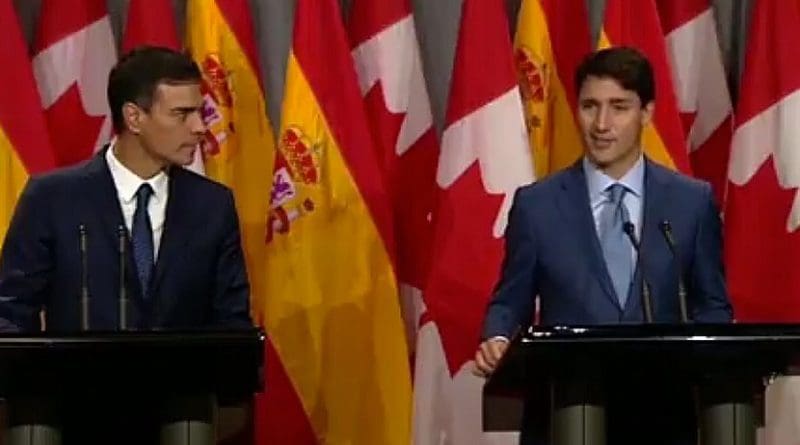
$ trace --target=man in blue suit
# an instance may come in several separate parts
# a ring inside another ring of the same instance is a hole
[[[190,164],[206,130],[201,113],[203,98],[200,90],[201,74],[196,64],[186,55],[165,48],[143,47],[123,57],[109,75],[108,99],[117,137],[109,146],[84,163],[30,179],[19,200],[3,246],[0,262],[0,330],[40,331],[39,312],[44,309],[47,331],[78,331],[81,327],[83,272],[88,293],[88,329],[113,331],[119,327],[120,288],[125,288],[129,300],[127,325],[133,329],[220,327],[250,327],[249,290],[233,196],[228,188],[180,167]],[[126,273],[124,283],[120,283],[121,253]]]
[[[729,322],[733,316],[725,287],[721,255],[720,219],[708,184],[657,165],[643,155],[641,137],[643,128],[651,121],[654,110],[655,89],[652,66],[638,51],[628,48],[612,48],[588,55],[576,72],[575,81],[579,93],[577,115],[583,138],[584,156],[574,165],[539,182],[518,189],[506,228],[506,254],[499,283],[486,312],[482,342],[476,354],[476,371],[483,376],[491,373],[506,350],[510,338],[533,322],[535,296],[540,302],[540,322],[544,325],[593,325],[643,322],[642,281],[643,275],[651,288],[653,322],[662,323],[679,322],[678,275],[686,278],[688,317],[695,322]],[[617,386],[606,391],[610,406],[622,407],[608,412],[609,443],[696,444],[692,399],[688,387],[664,391],[665,403],[650,403],[634,389],[621,395]],[[663,232],[670,230],[680,255],[680,271]],[[640,241],[644,259],[637,269],[637,253],[630,237]],[[646,390],[646,397],[659,397],[658,391]],[[645,411],[650,424],[635,413]],[[659,406],[664,412],[653,412],[652,406]]]

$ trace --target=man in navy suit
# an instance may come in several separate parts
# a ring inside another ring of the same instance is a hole
[[[19,200],[5,240],[0,261],[0,331],[41,331],[39,312],[44,309],[47,331],[112,330],[120,329],[120,288],[129,298],[127,328],[136,330],[213,328],[228,329],[250,328],[249,287],[240,239],[239,225],[231,190],[181,167],[191,163],[205,133],[202,111],[201,72],[189,56],[165,48],[141,47],[123,57],[109,74],[108,99],[117,136],[111,144],[84,163],[30,179]],[[87,394],[86,398],[46,408],[58,410],[59,421],[64,422],[64,443],[97,443],[122,440],[126,443],[157,443],[158,394]],[[87,317],[83,316],[82,289],[88,290]],[[125,267],[124,283],[120,283],[121,267]]]
[[[575,81],[579,93],[577,116],[583,137],[584,155],[576,164],[539,182],[518,189],[506,228],[506,253],[500,280],[485,316],[483,340],[475,356],[477,374],[490,375],[506,349],[510,338],[533,322],[535,296],[540,302],[540,322],[544,325],[593,325],[643,322],[642,275],[650,285],[653,321],[659,323],[679,322],[678,275],[686,278],[688,317],[695,322],[730,322],[733,315],[725,287],[721,255],[720,219],[708,184],[657,165],[643,156],[641,141],[642,129],[651,121],[654,110],[655,89],[652,67],[645,57],[631,48],[612,48],[588,55],[576,72]],[[696,444],[692,398],[688,387],[658,391],[619,390],[627,384],[607,388],[609,443]],[[680,255],[679,271],[662,230],[670,228]],[[637,268],[637,253],[629,236],[640,241],[645,261]],[[648,403],[648,398],[665,396],[666,403]]]
[[[249,288],[240,240],[239,226],[232,193],[224,186],[185,169],[198,149],[206,129],[201,114],[203,100],[200,89],[201,72],[189,56],[165,48],[142,47],[123,57],[109,75],[108,99],[117,137],[109,146],[84,163],[30,179],[18,202],[0,257],[0,329],[23,331],[40,331],[39,312],[45,308],[47,331],[76,331],[82,328],[81,299],[84,280],[88,291],[88,329],[111,330],[119,328],[120,260],[122,252],[126,274],[123,285],[129,298],[127,326],[136,329],[162,329],[211,327],[234,328],[251,326],[249,311]]]

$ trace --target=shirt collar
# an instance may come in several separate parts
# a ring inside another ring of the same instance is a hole
[[[124,203],[128,204],[134,201],[136,196],[136,192],[143,183],[148,183],[152,188],[154,193],[150,198],[159,201],[165,198],[168,184],[168,175],[163,171],[146,180],[142,179],[120,162],[113,151],[114,141],[112,141],[106,152],[106,161],[116,186],[119,197]]]
[[[583,167],[589,191],[590,202],[595,202],[605,195],[605,190],[611,185],[615,183],[620,183],[624,185],[630,193],[638,197],[642,197],[644,185],[644,169],[645,167],[643,155],[640,155],[639,159],[625,175],[617,181],[603,172],[595,165],[585,157],[583,159]]]

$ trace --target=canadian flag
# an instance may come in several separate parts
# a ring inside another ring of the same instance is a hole
[[[112,133],[112,124],[106,98],[107,77],[116,59],[115,42],[105,0],[43,0],[39,25],[35,42],[35,55],[32,62],[34,73],[40,93],[42,105],[45,110],[48,129],[55,152],[56,162],[61,166],[73,164],[87,158],[109,140]]]
[[[436,197],[435,171],[439,151],[420,56],[414,21],[409,0],[355,0],[352,5],[349,32],[360,89],[364,98],[372,134],[392,201],[394,220],[399,289],[409,348],[413,352],[421,314],[425,311],[422,297],[422,290],[427,279],[433,230],[432,221]]]
[[[439,191],[431,268],[424,294],[427,309],[417,342],[415,378],[415,412],[414,439],[417,444],[476,444],[517,443],[514,435],[495,436],[483,433],[481,415],[481,394],[483,381],[472,374],[474,354],[478,344],[485,309],[497,279],[503,255],[502,238],[514,193],[518,187],[533,180],[533,165],[529,148],[521,99],[515,76],[507,16],[503,0],[465,0],[462,5],[462,14],[451,85],[445,128],[436,175]]]
[[[753,6],[736,117],[737,121],[731,149],[729,173],[729,185],[725,215],[726,271],[736,319],[749,322],[800,322],[800,277],[796,272],[800,266],[800,200],[797,189],[800,185],[800,67],[796,45],[800,38],[800,2],[759,0]],[[780,445],[796,443],[799,431],[796,418],[800,413],[800,383],[794,378],[780,379],[767,390],[765,445]]]
[[[666,37],[666,43],[677,100],[687,138],[692,169],[695,175],[708,181],[712,184],[718,203],[722,204],[727,183],[727,171],[729,150],[733,129],[732,108],[721,51],[719,46],[715,21],[710,0],[657,0],[658,11]]]

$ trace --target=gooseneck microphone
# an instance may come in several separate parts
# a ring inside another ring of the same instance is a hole
[[[636,252],[636,269],[640,271],[642,279],[642,303],[645,321],[648,323],[653,323],[652,299],[650,286],[645,276],[641,248],[640,244],[636,236],[634,224],[627,220],[623,225],[623,229],[630,240]]]
[[[672,232],[671,223],[667,220],[665,220],[660,223],[659,228],[667,243],[671,252],[675,266],[677,270],[678,280],[678,295],[681,319],[682,323],[688,323],[688,316],[686,296],[686,287],[683,279],[682,264],[681,266],[680,255]]]
[[[88,331],[90,326],[89,311],[89,304],[88,273],[87,256],[88,238],[86,226],[83,224],[79,224],[79,239],[80,261],[80,319],[81,331]]]
[[[119,225],[117,232],[118,236],[119,272],[118,317],[118,327],[120,331],[124,331],[128,329],[128,301],[127,290],[125,284],[126,282],[127,230],[124,225]]]

